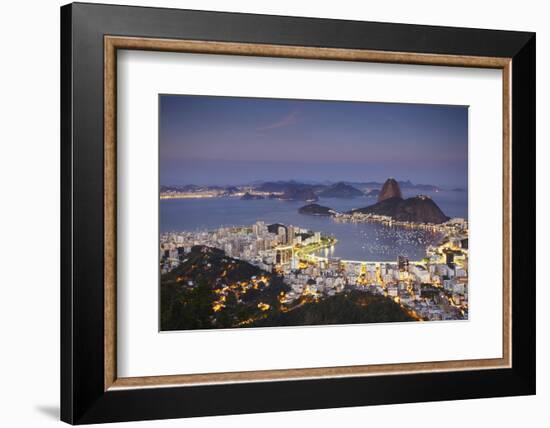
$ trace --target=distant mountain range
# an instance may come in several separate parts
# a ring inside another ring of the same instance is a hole
[[[286,200],[312,201],[317,201],[318,197],[313,186],[308,185],[299,183],[300,184],[293,184],[286,187],[279,199]]]
[[[345,189],[347,191],[351,187],[358,190],[364,194],[373,190],[380,190],[384,183],[375,181],[361,182],[342,181],[334,183],[324,182],[326,183],[312,183],[300,182],[293,180],[286,181],[279,181],[257,182],[252,185],[252,187],[259,191],[270,192],[281,192],[289,187],[296,186],[309,186],[316,192],[321,192],[328,189],[335,188]],[[414,184],[409,180],[404,181],[397,181],[401,189],[408,190],[433,191],[443,190],[437,186],[429,184]]]
[[[202,186],[191,184],[186,185],[160,185],[160,190],[159,188],[161,194],[166,193],[179,192],[192,193],[196,193],[208,191],[218,191],[223,194],[229,195],[241,192],[240,191],[239,187],[233,186],[224,186],[214,185]]]
[[[319,194],[320,197],[335,198],[352,198],[357,197],[364,196],[364,192],[363,192],[352,186],[343,182],[339,182],[329,186],[320,191]]]
[[[352,182],[342,181],[334,183],[309,183],[290,180],[286,181],[274,181],[256,182],[252,184],[235,186],[222,186],[218,185],[202,186],[190,184],[186,185],[160,185],[161,194],[183,192],[187,193],[212,192],[218,192],[222,195],[231,195],[244,192],[250,194],[242,199],[258,199],[252,196],[253,192],[268,193],[279,199],[288,200],[315,201],[319,198],[337,198],[376,197],[382,192],[384,183],[374,181],[366,182]],[[441,191],[438,186],[427,184],[413,184],[410,180],[404,181],[393,180],[402,190],[430,192]],[[452,191],[464,191],[456,188]]]
[[[414,184],[409,180],[404,181],[397,181],[397,182],[402,190],[408,190],[431,191],[438,191],[443,190],[439,187],[434,185],[428,184]],[[368,182],[345,182],[351,185],[360,189],[366,189],[371,190],[376,189],[380,190],[384,183],[375,181]]]

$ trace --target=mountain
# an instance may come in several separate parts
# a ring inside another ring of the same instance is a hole
[[[392,217],[395,221],[407,221],[419,223],[430,223],[439,224],[449,220],[449,219],[432,199],[427,196],[420,195],[406,199],[399,197],[393,197],[386,199],[367,207],[351,211],[368,214],[367,213]]]
[[[318,198],[314,191],[312,187],[308,185],[296,184],[298,185],[293,185],[288,187],[284,192],[280,199],[285,200],[310,201],[317,201]]]
[[[354,187],[343,182],[339,182],[322,190],[317,194],[322,197],[335,198],[351,198],[361,196],[363,196],[363,192]]]
[[[369,191],[364,195],[367,197],[376,197],[380,194],[380,190],[376,189],[374,189]]]
[[[378,202],[381,202],[387,199],[396,198],[402,199],[402,195],[400,186],[396,180],[392,178],[388,178],[383,185],[381,190],[378,196]]]
[[[345,181],[345,183],[355,187],[361,190],[366,191],[371,190],[375,188],[380,188],[383,184],[383,183],[375,181],[357,182],[359,181]]]
[[[299,208],[298,212],[301,214],[321,216],[329,216],[334,215],[335,211],[328,207],[322,206],[318,204],[312,203],[314,204],[309,204]]]
[[[283,195],[275,195],[272,197],[284,200],[315,201],[317,200],[316,192],[323,190],[326,186],[322,185],[314,185],[298,182],[291,180],[292,181],[287,181],[265,182],[255,187],[256,191],[266,192],[279,194]]]

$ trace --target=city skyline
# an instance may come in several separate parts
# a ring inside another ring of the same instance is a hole
[[[456,106],[275,99],[176,95],[159,95],[160,183],[166,185],[198,184],[203,185],[232,185],[263,181],[295,180],[312,182],[343,181],[383,181],[389,176],[418,183],[452,187],[467,187],[468,123],[468,107]]]

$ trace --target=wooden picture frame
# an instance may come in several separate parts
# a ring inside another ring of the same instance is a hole
[[[62,294],[61,298],[62,420],[73,424],[242,413],[529,394],[535,393],[535,334],[534,227],[535,91],[535,34],[528,33],[252,15],[72,3],[61,8],[62,100]],[[503,288],[503,358],[414,363],[238,372],[127,378],[116,376],[116,53],[118,49],[374,62],[502,69],[503,83]],[[215,394],[228,397],[214,406],[208,397]]]

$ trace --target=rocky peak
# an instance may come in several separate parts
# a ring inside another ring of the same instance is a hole
[[[388,178],[383,185],[381,190],[378,196],[378,202],[388,199],[393,198],[402,198],[402,195],[399,184],[394,178]]]

